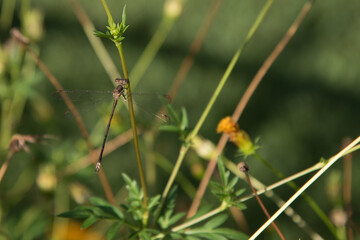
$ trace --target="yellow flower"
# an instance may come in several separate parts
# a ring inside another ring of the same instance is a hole
[[[231,118],[232,117],[224,117],[219,123],[217,127],[217,132],[220,133],[225,133],[230,135],[230,141],[234,143],[245,156],[248,156],[254,154],[256,149],[259,147],[255,145],[254,145],[251,140],[247,133],[243,130],[240,130],[238,124],[234,122]]]
[[[219,123],[217,127],[217,133],[228,133],[226,134],[237,133],[235,132],[239,131],[239,127],[237,123],[235,123],[229,116],[224,118],[223,118]]]

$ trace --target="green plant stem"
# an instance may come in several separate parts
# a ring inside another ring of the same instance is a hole
[[[261,22],[268,11],[274,0],[268,0],[267,2],[261,11],[248,33],[244,43],[242,43],[238,50],[236,52],[229,64],[225,72],[213,94],[210,100],[194,129],[188,136],[185,141],[185,142],[190,143],[192,140],[198,133],[214,104],[223,87],[228,79],[233,69],[241,54],[247,45],[249,43],[255,32],[258,28]]]
[[[185,145],[184,143],[181,147],[178,157],[178,158],[172,172],[165,188],[163,192],[161,200],[159,205],[155,213],[155,219],[157,220],[160,215],[161,211],[166,200],[166,198],[174,181],[177,174],[178,173],[181,166],[183,160],[190,146],[189,144]]]
[[[213,94],[209,102],[196,125],[192,132],[188,136],[185,140],[185,142],[181,149],[176,163],[173,171],[168,181],[162,196],[163,198],[167,198],[166,197],[181,165],[188,149],[193,139],[198,133],[208,115],[214,104],[222,89],[229,77],[231,73],[235,66],[235,65],[244,49],[247,45],[251,39],[270,7],[274,0],[268,0],[267,2],[259,14],[253,25],[249,31],[244,43],[242,43],[230,62],[225,72]]]
[[[137,61],[130,74],[132,81],[133,87],[137,87],[136,86],[153,60],[156,54],[157,53],[164,42],[173,25],[175,21],[174,22],[175,19],[164,16],[157,30],[144,50],[138,61]]]
[[[308,194],[304,192],[304,193],[301,194],[302,196],[312,209],[325,224],[335,237],[337,236],[335,227],[327,216],[322,210],[319,206]],[[261,162],[273,172],[277,177],[281,179],[285,178],[285,175],[281,172],[274,168],[269,162],[262,158],[259,154],[255,153],[254,156],[257,159]],[[297,185],[292,181],[288,181],[286,184],[296,191],[299,190],[299,186]]]
[[[176,177],[177,182],[181,187],[186,194],[187,194],[190,199],[194,197],[196,192],[196,189],[192,183],[185,175],[180,172],[179,172],[177,176]],[[158,153],[156,153],[155,158],[156,165],[163,169],[166,172],[170,174],[172,173],[173,167],[172,163],[167,159],[165,157]]]
[[[110,23],[113,23],[114,22],[110,11],[106,2],[106,0],[101,0],[105,11],[107,15],[108,19],[109,24]]]
[[[143,209],[145,209],[145,212],[143,216],[143,225],[146,226],[148,221],[147,200],[147,190],[143,168],[141,160],[140,151],[138,142],[138,138],[134,111],[132,98],[130,82],[128,72],[121,42],[114,41],[116,47],[118,51],[122,67],[124,78],[128,80],[126,88],[127,92],[127,99],[130,116],[131,124],[133,132],[133,137],[136,156],[139,172],[141,184],[144,196],[143,201]],[[111,26],[114,22],[110,11],[105,0],[102,0],[102,3],[107,15],[108,19],[109,26]]]
[[[143,204],[144,209],[147,209],[147,190],[143,168],[141,160],[140,151],[138,142],[138,138],[136,126],[135,115],[134,113],[132,97],[130,83],[129,79],[128,78],[128,73],[121,43],[117,44],[116,44],[119,54],[122,66],[124,78],[128,79],[128,83],[126,89],[128,93],[127,96],[127,100],[129,109],[130,117],[133,133],[133,137],[135,149],[140,178],[141,183],[144,195]],[[143,217],[143,222],[145,226],[147,223],[148,217],[148,213],[146,210],[146,216]]]

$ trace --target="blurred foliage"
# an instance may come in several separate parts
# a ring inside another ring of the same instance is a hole
[[[103,198],[105,195],[92,165],[81,169],[70,175],[66,175],[67,167],[87,155],[88,151],[74,120],[63,118],[65,104],[53,98],[55,90],[33,61],[10,36],[10,27],[18,27],[32,42],[32,47],[66,89],[113,90],[113,80],[108,78],[73,12],[69,1],[16,0],[2,0],[0,21],[0,99],[1,103],[0,164],[6,159],[10,139],[14,134],[33,135],[54,135],[59,139],[45,144],[29,144],[30,154],[23,152],[15,153],[0,184],[0,239],[71,239],[65,236],[79,236],[78,239],[99,239],[110,225],[106,223],[95,224],[90,230],[79,233],[79,223],[57,218],[58,213],[68,211],[79,204],[89,203],[91,195]],[[343,137],[358,137],[360,130],[360,91],[358,62],[360,62],[359,1],[351,0],[345,3],[335,0],[317,1],[294,37],[267,74],[247,106],[238,124],[254,139],[260,137],[258,152],[284,174],[290,175],[314,164],[322,157],[329,157],[339,151]],[[236,48],[244,39],[248,30],[262,6],[264,1],[248,1],[228,0],[223,3],[189,74],[172,104],[180,112],[186,113],[186,128],[192,128],[202,112]],[[230,115],[255,73],[291,24],[304,2],[279,0],[273,6],[245,51],[200,132],[202,136],[216,143],[219,138],[216,132],[217,123],[225,116]],[[163,93],[167,91],[212,1],[185,1],[181,14],[174,24],[160,50],[134,91]],[[127,10],[127,29],[123,46],[128,67],[131,70],[159,25],[163,16],[164,0],[108,1],[109,7],[119,23],[124,3]],[[121,177],[123,172],[133,178],[138,178],[132,142],[128,143],[105,157],[103,165],[118,204],[123,203],[127,195]],[[99,106],[90,105],[95,111],[85,111],[84,118],[94,146],[101,145],[111,104]],[[308,192],[321,206],[323,210],[330,215],[335,207],[339,208],[339,199],[334,200],[331,184],[334,174],[325,174]],[[160,132],[153,146],[159,154],[174,164],[181,142],[173,133]],[[327,240],[332,237],[328,230],[301,199],[292,205],[314,230]],[[107,19],[100,1],[80,0],[82,5],[97,29],[104,29]],[[255,201],[249,201],[244,214],[252,233],[266,220]],[[252,175],[269,184],[277,180],[262,164],[249,157],[247,161]],[[125,108],[118,112],[110,130],[110,139],[131,128]],[[309,237],[284,216],[276,221],[284,235],[304,239]],[[162,192],[169,174],[160,167],[154,167],[156,181],[148,187],[152,196]],[[198,176],[193,176],[189,168],[200,163],[206,167],[207,162],[190,153],[182,172],[189,182],[198,186]],[[192,199],[179,188],[179,202],[175,208],[176,212],[186,211]],[[108,43],[104,42],[116,66],[121,66],[116,50]],[[223,154],[236,157],[237,148],[228,144]],[[277,193],[286,200],[291,193],[287,187],[277,189]],[[354,207],[352,213],[353,222],[360,223],[360,209]],[[359,191],[352,191],[352,201],[355,205],[360,199]],[[138,117],[139,125],[148,127],[148,118]],[[268,239],[278,238],[270,230],[263,235]],[[143,152],[146,164],[151,167],[150,154]],[[212,203],[215,198],[208,193],[204,196],[207,203]],[[277,210],[275,206],[265,201],[271,213]],[[359,169],[360,162],[353,161],[353,172]],[[353,182],[360,182],[360,176],[353,173]],[[226,224],[235,228],[235,222],[229,219]],[[300,186],[307,178],[296,181]],[[339,162],[335,167],[341,170],[342,166]],[[354,159],[360,155],[354,152]],[[234,157],[236,162],[242,159]]]

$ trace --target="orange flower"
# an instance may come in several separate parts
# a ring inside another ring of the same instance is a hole
[[[248,156],[254,154],[256,149],[259,147],[255,145],[254,145],[251,140],[247,133],[243,130],[240,130],[238,124],[234,122],[231,118],[232,117],[224,117],[219,123],[217,127],[217,132],[220,133],[225,133],[230,135],[230,141],[234,143],[245,156]]]
[[[235,123],[229,116],[224,118],[223,118],[219,123],[217,127],[217,133],[228,133],[226,134],[237,133],[235,132],[239,131],[239,127],[237,123]]]

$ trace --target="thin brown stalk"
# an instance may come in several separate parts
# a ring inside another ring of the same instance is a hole
[[[2,179],[5,174],[6,170],[7,170],[8,166],[10,160],[14,154],[15,153],[11,150],[10,150],[7,155],[7,156],[0,169],[0,184],[2,180]]]
[[[93,159],[94,165],[96,165],[97,160],[96,156],[93,151],[93,147],[89,140],[88,135],[85,125],[80,115],[75,106],[70,99],[66,93],[62,91],[61,96],[69,109],[73,115],[87,146]],[[29,54],[35,61],[39,67],[54,87],[58,90],[63,90],[62,86],[55,77],[46,66],[40,59],[36,53],[26,44],[21,40],[23,39],[18,38],[18,35],[21,34],[17,29],[13,29],[12,32],[13,37],[24,47]],[[99,175],[101,183],[103,187],[108,200],[110,202],[115,205],[115,199],[107,179],[103,171],[101,171]]]
[[[269,220],[271,217],[266,208],[257,194],[255,189],[252,185],[250,178],[248,174],[249,169],[244,162],[242,162],[238,164],[238,166],[239,170],[245,174],[245,177],[250,187],[258,202],[263,211]],[[277,226],[274,221],[271,223],[279,235],[281,239],[285,240],[285,238],[280,230]]]
[[[313,0],[305,3],[305,4],[294,22],[290,27],[287,32],[274,49],[269,56],[265,61],[256,74],[240,100],[232,116],[233,121],[237,122],[241,115],[245,107],[259,84],[271,66],[282,51],[296,32],[298,28],[311,8]],[[209,182],[213,172],[216,166],[217,157],[214,157],[209,163],[207,167],[206,171],[198,189],[198,191],[193,201],[189,211],[187,217],[193,216],[196,212],[200,204],[202,198]],[[220,139],[216,148],[217,154],[220,154],[224,148],[227,142],[228,138],[228,134],[223,134]]]

